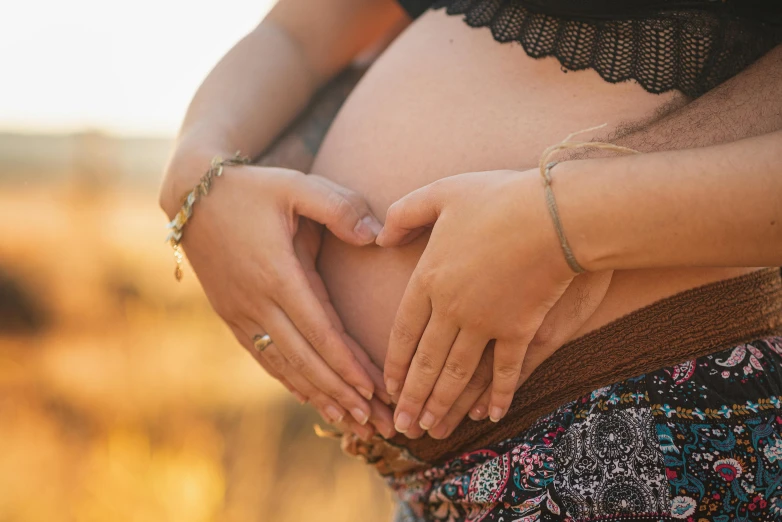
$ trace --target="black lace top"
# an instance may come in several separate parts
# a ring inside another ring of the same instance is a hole
[[[463,15],[467,24],[473,27],[489,27],[497,42],[518,42],[529,56],[537,58],[555,56],[566,70],[594,69],[606,81],[614,83],[633,79],[649,92],[656,93],[677,89],[692,97],[698,97],[742,70],[782,41],[782,0],[398,0],[413,18],[430,9],[445,8],[449,15]]]

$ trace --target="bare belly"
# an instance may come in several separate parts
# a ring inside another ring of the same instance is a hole
[[[381,222],[391,203],[413,190],[441,178],[467,172],[514,168],[522,171],[535,166],[542,150],[571,132],[607,122],[610,130],[622,124],[646,120],[681,94],[651,95],[635,84],[608,84],[593,71],[563,73],[556,59],[533,60],[518,45],[496,43],[487,29],[471,29],[459,17],[449,16],[440,10],[428,12],[402,33],[369,70],[344,105],[328,132],[312,170],[364,195]],[[327,234],[319,260],[319,270],[348,332],[364,347],[376,363],[382,366],[392,322],[408,280],[425,246],[425,239],[402,248],[352,247]],[[692,287],[743,273],[748,269],[673,269],[615,272],[608,293],[596,311],[576,335],[580,335],[654,301]]]

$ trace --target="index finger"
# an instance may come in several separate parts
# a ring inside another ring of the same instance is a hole
[[[369,401],[373,396],[374,384],[371,378],[344,341],[341,334],[337,331],[318,300],[302,269],[298,268],[292,271],[284,281],[280,292],[273,299],[285,312],[295,327],[332,370]]]
[[[391,205],[387,212],[385,224],[375,240],[379,246],[386,247],[399,246],[410,242],[423,232],[422,228],[432,224],[438,219],[441,209],[438,199],[438,182],[433,183],[418,189],[405,196]]]

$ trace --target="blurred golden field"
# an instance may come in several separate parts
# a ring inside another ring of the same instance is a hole
[[[164,140],[115,140],[98,133],[64,137],[0,135],[0,488],[0,522],[47,521],[193,521],[384,521],[391,512],[391,497],[372,469],[342,454],[336,441],[318,439],[311,428],[320,418],[309,408],[302,408],[245,353],[211,311],[189,269],[182,284],[175,283],[170,248],[163,242],[165,218],[156,206],[156,184],[169,144]]]

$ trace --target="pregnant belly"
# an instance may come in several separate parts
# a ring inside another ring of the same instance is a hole
[[[313,172],[330,178],[364,195],[381,222],[390,204],[409,192],[441,178],[467,172],[514,168],[522,171],[534,167],[542,150],[571,132],[607,122],[607,132],[623,124],[647,120],[674,101],[684,102],[680,94],[651,95],[634,84],[608,84],[592,71],[563,73],[556,59],[531,60],[516,44],[498,44],[487,30],[470,28],[459,17],[449,16],[439,10],[426,13],[401,34],[369,70],[347,100],[328,132],[313,166]],[[426,237],[404,248],[350,247],[327,233],[319,259],[319,270],[348,332],[353,335],[378,365],[382,365],[393,319],[412,271],[426,244]],[[679,269],[615,273],[605,299],[577,336],[640,307],[684,289],[742,273],[739,269]]]

